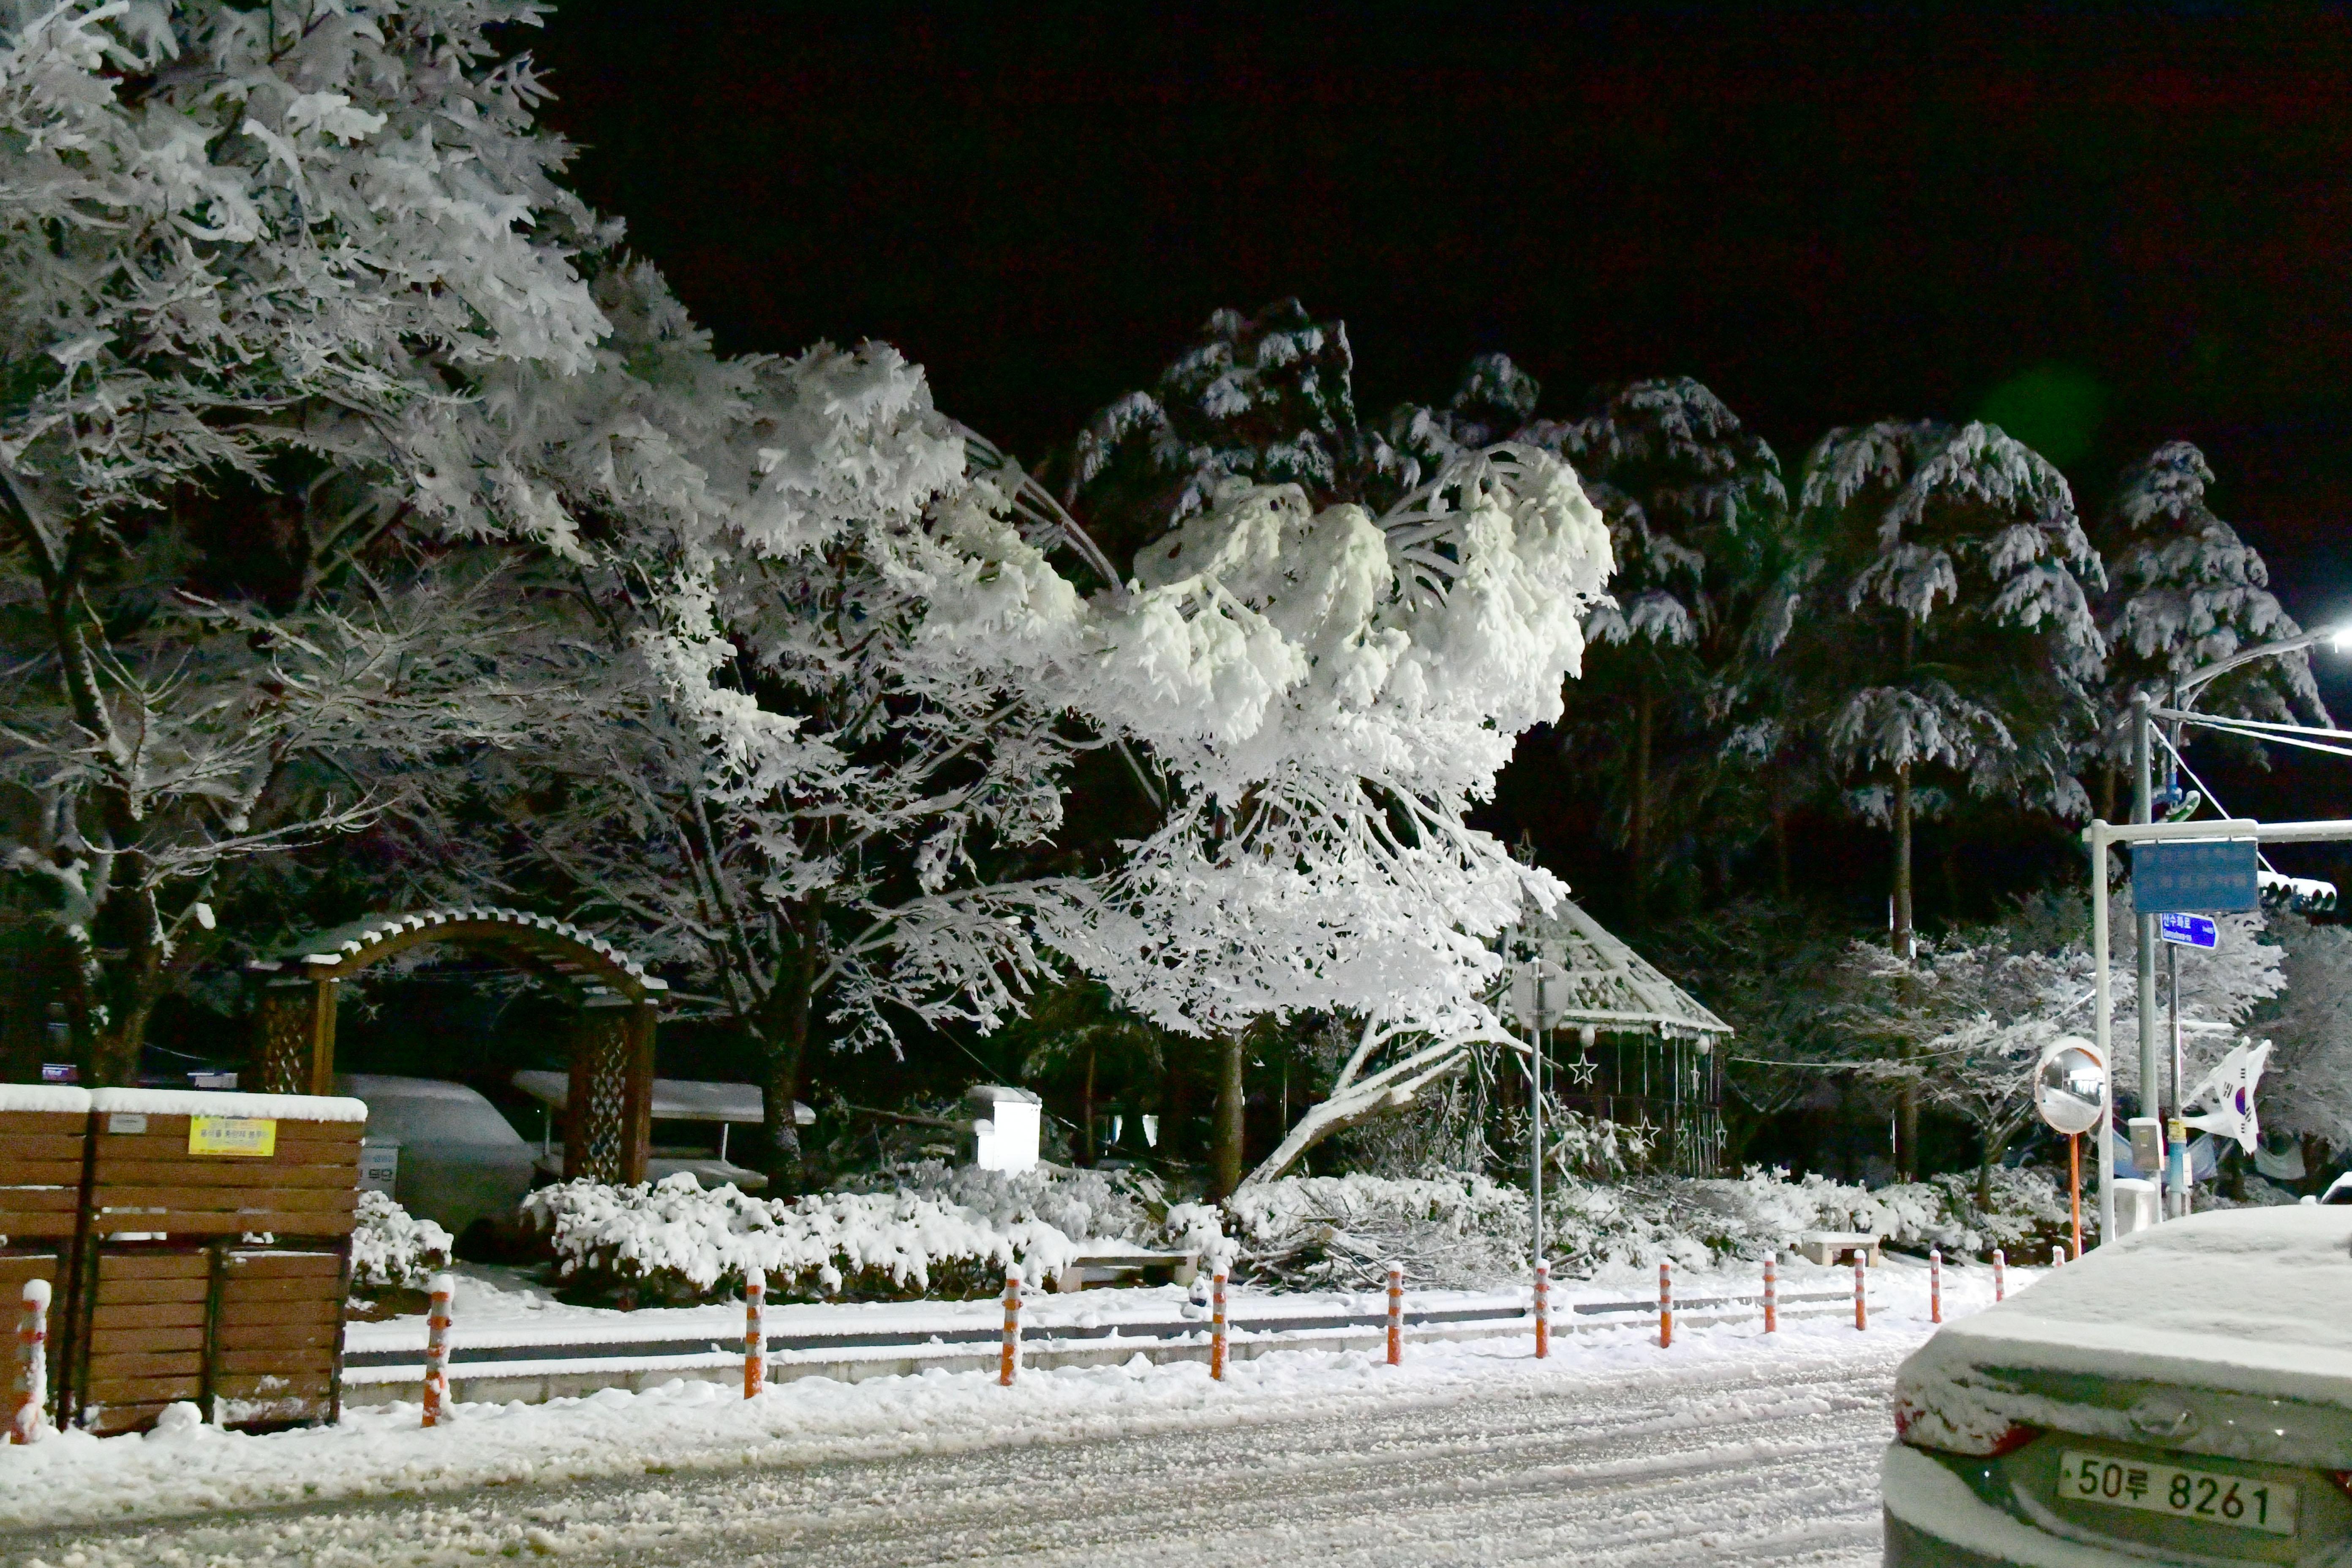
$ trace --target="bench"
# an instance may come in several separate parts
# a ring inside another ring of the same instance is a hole
[[[1883,1237],[1866,1233],[1814,1231],[1802,1233],[1795,1248],[1800,1255],[1818,1264],[1825,1266],[1843,1261],[1855,1253],[1861,1253],[1868,1266],[1876,1268],[1880,1264]]]
[[[1076,1292],[1089,1284],[1152,1283],[1171,1282],[1189,1286],[1198,1275],[1199,1256],[1196,1251],[1155,1251],[1139,1247],[1104,1247],[1081,1252],[1051,1278],[1054,1289],[1058,1292]]]

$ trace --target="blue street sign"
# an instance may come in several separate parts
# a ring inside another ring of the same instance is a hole
[[[2217,946],[2217,928],[2214,921],[2201,916],[2179,913],[2164,913],[2159,918],[2159,936],[2167,942],[2210,950]]]
[[[2259,907],[2258,855],[2254,840],[2199,840],[2165,841],[2134,846],[2132,859],[2133,912],[2143,915],[2179,911],[2227,912],[2253,910]]]

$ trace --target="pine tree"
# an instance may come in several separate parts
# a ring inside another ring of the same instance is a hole
[[[2108,568],[2108,590],[2098,601],[2099,621],[2109,652],[2095,749],[2105,776],[2105,816],[2114,818],[2116,775],[2132,761],[2132,700],[2144,692],[2160,706],[2172,700],[2174,683],[2193,671],[2262,644],[2296,636],[2302,629],[2269,590],[2267,568],[2259,553],[2212,511],[2206,497],[2214,478],[2201,452],[2190,443],[2172,441],[2125,471],[2098,540]],[[2305,652],[2252,662],[2214,680],[2196,695],[2203,711],[2265,721],[2330,724]]]
[[[1830,431],[1808,456],[1799,507],[1820,563],[1784,651],[1794,717],[1819,740],[1828,759],[1855,780],[1854,806],[1892,829],[1891,949],[1898,960],[1914,955],[1913,826],[1921,807],[1938,805],[1937,783],[2071,816],[2088,812],[2070,762],[2095,723],[2094,695],[2105,652],[2087,595],[2105,583],[2063,477],[2044,459],[1993,426],[1891,422]],[[1898,1113],[1898,1168],[1916,1169],[1917,1094],[1906,1079]]]
[[[1533,422],[1514,437],[1555,452],[1570,463],[1610,523],[1615,569],[1610,599],[1587,616],[1588,668],[1574,689],[1567,727],[1617,763],[1602,771],[1622,782],[1622,835],[1630,853],[1632,913],[1640,922],[1658,873],[1660,825],[1681,815],[1695,824],[1717,783],[1745,782],[1721,774],[1723,717],[1733,705],[1733,667],[1752,637],[1761,635],[1763,655],[1777,642],[1770,590],[1790,557],[1786,495],[1776,454],[1704,385],[1687,377],[1637,382],[1601,395],[1592,412],[1572,422]],[[1714,834],[1728,829],[1724,811],[1705,812]]]

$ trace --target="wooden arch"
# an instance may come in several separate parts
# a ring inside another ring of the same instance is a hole
[[[445,943],[492,953],[545,982],[573,1008],[565,1121],[564,1174],[617,1183],[643,1182],[648,1150],[656,1016],[667,985],[602,938],[551,918],[504,908],[467,907],[369,919],[304,941],[278,958],[257,961],[248,966],[259,982],[252,1078],[260,1092],[331,1095],[337,1006],[341,984],[373,963],[415,947]]]

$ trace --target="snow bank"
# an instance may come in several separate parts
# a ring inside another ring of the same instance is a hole
[[[434,1221],[412,1216],[387,1194],[365,1190],[360,1194],[352,1241],[352,1281],[354,1289],[425,1288],[432,1273],[448,1264],[453,1242],[448,1231]]]
[[[964,1205],[910,1191],[884,1194],[835,1194],[772,1201],[748,1196],[730,1185],[706,1192],[682,1173],[653,1184],[614,1187],[581,1179],[541,1189],[523,1200],[524,1215],[550,1235],[562,1279],[569,1284],[691,1297],[740,1289],[749,1268],[763,1269],[772,1299],[852,1293],[877,1295],[924,1293],[987,1294],[1002,1288],[1005,1269],[1018,1265],[1033,1279],[1064,1268],[1081,1249],[1065,1231],[1034,1217],[999,1221]]]

